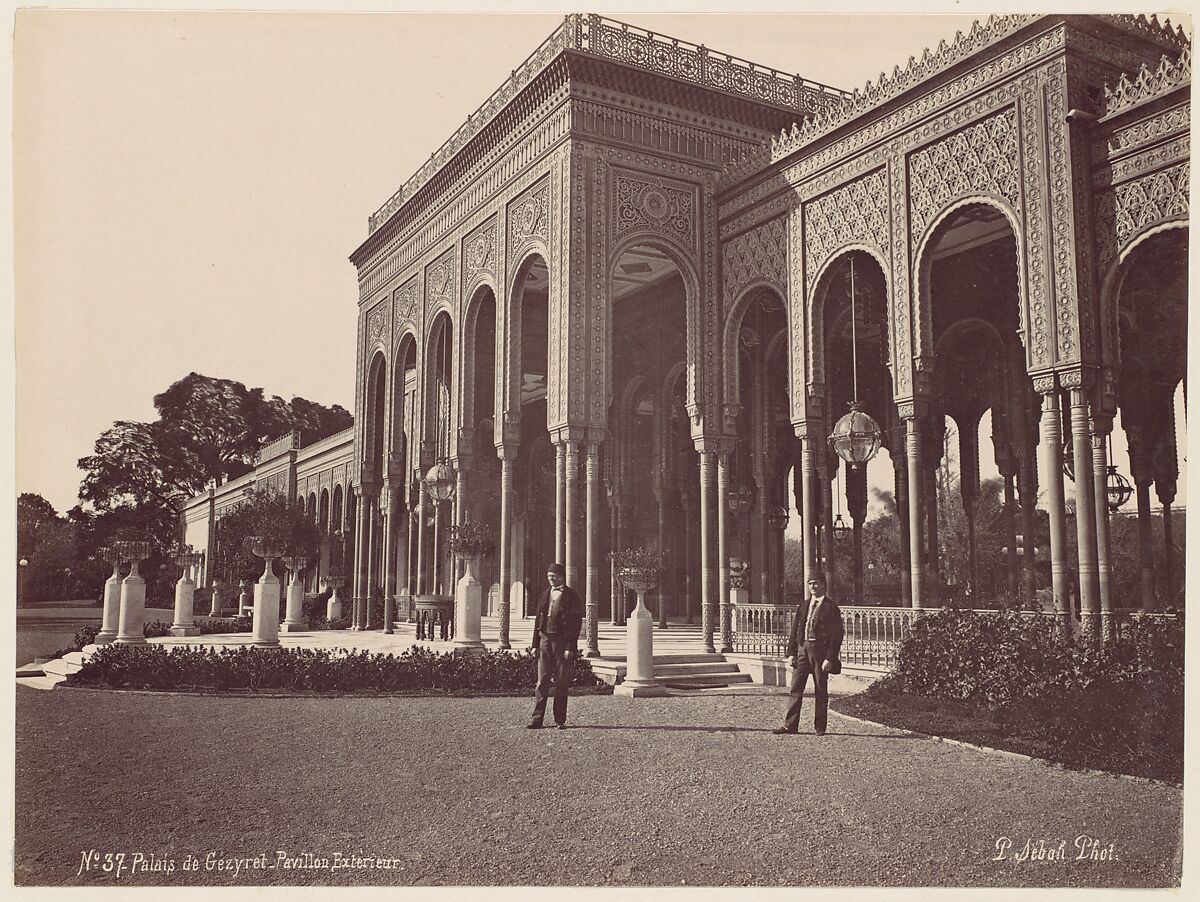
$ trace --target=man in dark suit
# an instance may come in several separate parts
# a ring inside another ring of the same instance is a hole
[[[824,575],[818,572],[810,576],[807,583],[810,597],[799,604],[793,623],[787,651],[793,670],[790,692],[792,699],[786,713],[784,725],[774,730],[774,734],[796,734],[798,730],[803,697],[809,675],[813,677],[816,707],[814,715],[814,727],[816,735],[824,735],[826,731],[828,704],[828,676],[831,671],[841,672],[839,657],[844,631],[840,609],[826,594],[826,583]]]
[[[551,680],[555,686],[553,712],[555,724],[558,729],[565,729],[568,690],[572,676],[584,614],[583,605],[577,593],[565,584],[565,569],[562,564],[554,563],[547,570],[548,589],[541,595],[536,614],[531,648],[538,657],[538,677],[533,714],[528,729],[542,728]]]

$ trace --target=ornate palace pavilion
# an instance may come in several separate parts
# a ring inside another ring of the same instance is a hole
[[[497,543],[481,574],[505,646],[512,617],[528,616],[548,563],[560,559],[585,600],[587,648],[595,655],[599,618],[625,615],[608,552],[638,546],[663,553],[662,612],[701,615],[706,647],[730,649],[730,557],[748,562],[750,602],[782,604],[783,534],[790,492],[802,517],[805,568],[832,570],[834,480],[842,469],[854,534],[851,596],[861,584],[866,471],[844,468],[826,440],[852,400],[879,424],[900,511],[903,604],[917,609],[936,603],[937,521],[931,512],[946,417],[959,425],[962,499],[969,520],[979,480],[979,420],[989,410],[995,463],[1006,484],[1008,536],[1031,535],[1035,504],[1049,512],[1052,594],[1065,616],[1072,545],[1084,626],[1096,628],[1118,603],[1110,594],[1106,439],[1118,411],[1130,448],[1147,581],[1142,606],[1155,607],[1149,528],[1152,486],[1169,534],[1177,474],[1172,398],[1186,371],[1190,43],[1181,31],[1140,16],[1001,16],[850,93],[594,15],[570,15],[369,220],[369,237],[350,255],[359,279],[356,427],[310,451],[287,439],[247,480],[271,480],[302,501],[329,533],[345,529],[355,628],[371,628],[368,597],[378,592],[403,616],[421,596],[449,596],[457,569],[446,547],[451,523],[486,523]],[[186,505],[187,540],[203,549],[220,507],[241,490],[230,484]],[[1030,600],[1035,588],[1033,546],[1008,542],[1010,582]],[[1064,512],[1064,455],[1074,478],[1074,518]]]

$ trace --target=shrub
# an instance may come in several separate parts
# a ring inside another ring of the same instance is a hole
[[[1012,731],[1044,739],[1056,758],[1077,765],[1181,779],[1183,740],[1183,622],[1137,619],[1102,646],[1056,636],[1051,618],[1010,613],[984,614],[948,610],[918,619],[900,647],[895,671],[877,684],[881,692],[901,692],[929,698],[962,700],[986,711]]]
[[[536,658],[528,651],[514,654],[490,651],[438,653],[415,646],[400,655],[321,649],[173,646],[153,644],[142,646],[105,646],[97,651],[68,682],[78,685],[148,689],[208,688],[221,689],[340,691],[481,690],[495,692],[526,692],[536,683]],[[595,676],[585,658],[577,658],[573,678],[576,689],[602,693],[609,688]]]

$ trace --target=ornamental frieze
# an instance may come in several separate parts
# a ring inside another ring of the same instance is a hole
[[[758,280],[769,281],[782,291],[786,291],[787,281],[787,256],[786,217],[778,217],[722,245],[722,265],[724,297],[726,305],[734,302],[746,285]]]
[[[1116,186],[1111,190],[1100,193],[1096,199],[1096,231],[1099,254],[1098,264],[1100,273],[1105,273],[1119,252],[1143,232],[1164,221],[1189,216],[1189,163],[1183,162],[1168,168]]]
[[[806,232],[807,275],[810,284],[821,264],[833,250],[850,243],[867,242],[875,244],[886,256],[890,250],[890,236],[886,171],[880,168],[804,205]]]
[[[548,244],[550,223],[549,208],[549,196],[550,188],[548,180],[543,180],[540,184],[510,204],[507,217],[509,258],[510,266],[517,261],[518,251],[529,242],[539,240]]]
[[[696,250],[697,194],[695,185],[613,168],[612,213],[614,243],[619,243],[625,235],[643,232],[655,232],[672,238],[691,251]]]
[[[1019,209],[1018,134],[1015,108],[1010,108],[952,134],[909,156],[908,167],[912,234],[919,239],[932,220],[951,202],[966,195],[989,193],[998,194]]]

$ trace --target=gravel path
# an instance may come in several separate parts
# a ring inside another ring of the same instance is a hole
[[[1157,886],[1178,885],[1182,800],[1179,788],[1067,771],[942,744],[830,715],[829,735],[773,736],[786,700],[781,695],[571,699],[568,731],[524,729],[531,703],[526,698],[223,698],[17,687],[16,879],[18,884],[207,884],[918,885]],[[279,853],[388,859],[386,869],[358,867],[294,869],[277,866]],[[120,879],[95,867],[80,874],[83,851],[127,853]],[[1116,860],[1076,861],[1075,838],[1084,833],[1113,846]],[[1031,837],[1055,849],[1065,839],[1067,860],[1012,860]],[[260,855],[275,868],[209,869],[209,862]],[[174,872],[129,870],[138,851],[144,865],[174,863]],[[1015,840],[1006,860],[994,861],[998,838]],[[189,852],[198,859],[198,870],[182,870]],[[811,729],[811,707],[801,729]]]

